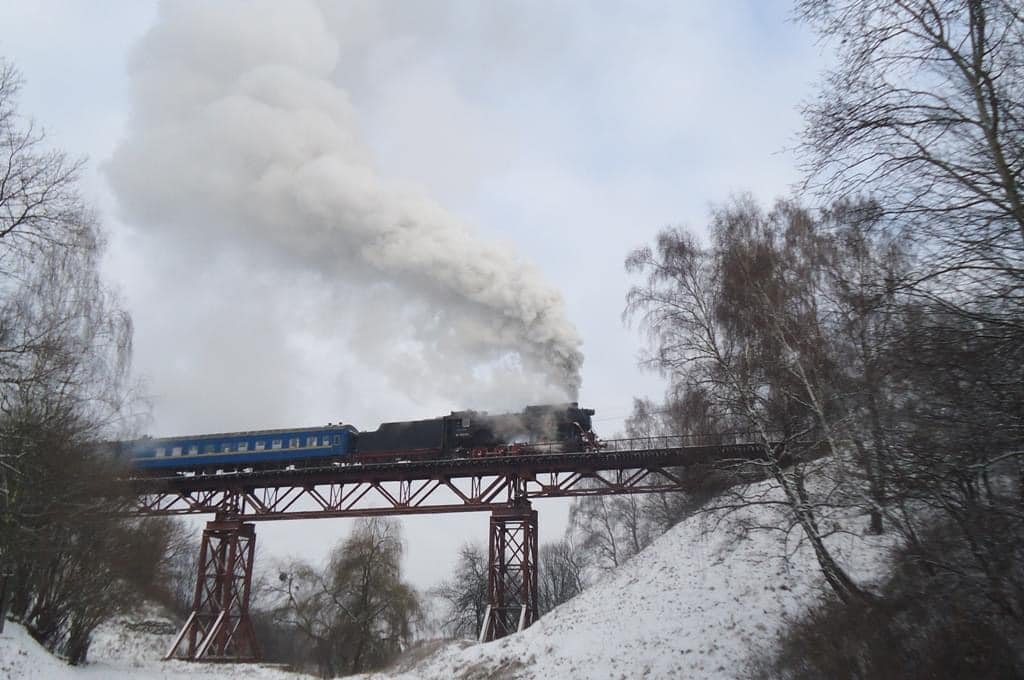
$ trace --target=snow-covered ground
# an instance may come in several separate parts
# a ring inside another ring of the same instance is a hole
[[[649,678],[727,679],[738,675],[750,654],[770,644],[786,622],[823,593],[812,550],[795,544],[796,531],[787,545],[779,532],[747,531],[744,527],[782,525],[769,506],[757,506],[727,514],[706,513],[680,524],[639,555],[576,598],[552,612],[523,633],[488,644],[454,642],[443,646],[411,669],[358,676],[361,680],[478,680],[494,678],[529,680]],[[296,680],[306,677],[263,666],[194,664],[159,661],[171,638],[167,632],[132,630],[122,620],[99,630],[86,667],[71,668],[47,654],[18,626],[10,624],[0,641],[0,677],[84,680],[95,678],[124,678]],[[889,539],[845,534],[832,539],[842,561],[857,578],[873,582],[882,575]],[[864,526],[864,518],[855,518],[849,526]]]
[[[824,592],[813,553],[807,545],[798,545],[794,531],[787,546],[780,532],[745,530],[750,526],[785,526],[773,508],[759,505],[727,514],[708,513],[681,523],[613,573],[571,601],[553,611],[523,633],[483,645],[454,644],[443,648],[410,671],[355,676],[361,680],[480,680],[494,678],[524,680],[669,678],[722,679],[737,677],[750,654],[768,647],[790,618],[798,614]],[[858,579],[876,583],[884,573],[890,538],[841,534],[830,541],[844,564]],[[864,527],[866,518],[853,518],[848,525]]]
[[[0,678],[40,680],[179,680],[314,680],[311,676],[292,673],[257,664],[234,665],[222,664],[197,664],[179,661],[161,662],[174,636],[174,625],[154,611],[145,611],[136,615],[104,624],[96,631],[89,655],[89,663],[76,667],[68,665],[45,650],[18,624],[8,622],[0,639]]]

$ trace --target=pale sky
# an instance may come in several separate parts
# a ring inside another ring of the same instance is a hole
[[[620,319],[628,280],[622,262],[631,249],[649,242],[667,224],[702,228],[709,205],[745,190],[765,201],[787,193],[798,178],[790,148],[800,128],[798,105],[812,93],[825,59],[807,31],[791,22],[789,1],[725,0],[623,3],[336,2],[303,7],[312,20],[273,20],[233,5],[219,5],[218,23],[193,28],[195,41],[163,44],[162,58],[220,68],[224,49],[260,49],[260,29],[279,31],[299,48],[323,38],[337,47],[329,78],[354,111],[353,128],[383,183],[414,189],[471,229],[483,243],[496,243],[539,270],[538,279],[565,299],[565,315],[583,341],[581,405],[597,409],[595,429],[609,437],[620,427],[634,396],[661,397],[663,379],[636,367],[644,336]],[[82,188],[110,234],[107,279],[120,291],[136,325],[134,368],[151,399],[153,435],[312,425],[341,420],[369,430],[384,421],[437,416],[453,409],[489,406],[463,401],[429,372],[406,386],[382,365],[409,329],[388,318],[360,295],[365,278],[338,293],[322,272],[275,268],[273,249],[252,250],[235,234],[230,250],[203,239],[204,223],[177,233],[147,222],[144,209],[126,210],[125,195],[115,191],[115,151],[133,146],[141,130],[129,128],[140,97],[163,97],[172,117],[179,83],[146,82],[140,95],[128,77],[148,53],[139,46],[153,25],[176,12],[141,1],[0,1],[0,55],[17,65],[25,80],[20,109],[44,126],[52,143],[89,160]],[[446,575],[459,543],[486,540],[486,514],[406,519],[407,572],[418,587],[428,588]],[[262,567],[284,554],[319,559],[347,528],[344,519],[258,525]],[[566,524],[566,502],[540,503],[541,541],[558,539]],[[205,205],[189,186],[166,179],[153,157],[153,177],[185,205]],[[373,354],[374,332],[388,342]],[[275,239],[289,235],[286,215]],[[327,36],[300,35],[314,25]],[[299,6],[280,2],[278,13]]]

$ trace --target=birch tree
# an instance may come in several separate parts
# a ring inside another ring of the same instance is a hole
[[[816,235],[814,218],[798,206],[782,201],[767,215],[749,198],[740,198],[713,213],[711,247],[702,247],[692,234],[674,228],[660,232],[655,246],[636,249],[627,260],[627,269],[646,278],[627,295],[627,312],[649,331],[652,348],[650,362],[666,373],[677,387],[706,395],[719,418],[752,435],[761,447],[761,458],[755,465],[775,481],[791,518],[813,550],[826,581],[843,602],[870,598],[833,557],[825,540],[832,529],[821,521],[834,496],[829,489],[816,496],[807,486],[808,470],[823,467],[818,461],[822,452],[842,461],[840,427],[846,415],[841,375],[823,325],[818,287],[828,244]],[[844,479],[831,482],[838,489]]]
[[[802,149],[808,186],[832,201],[869,195],[893,223],[898,223],[918,240],[927,240],[927,255],[914,286],[915,292],[947,310],[973,318],[980,316],[1019,334],[1024,276],[1024,28],[1020,3],[1013,0],[799,0],[796,12],[836,50],[838,57],[817,98],[805,106],[805,128]]]

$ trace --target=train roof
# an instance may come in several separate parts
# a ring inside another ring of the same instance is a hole
[[[302,432],[332,428],[340,428],[358,434],[359,430],[353,426],[341,423],[334,424],[328,423],[327,425],[242,431],[155,437],[145,437],[130,441],[137,442],[168,442],[194,440],[198,441],[240,437],[269,436],[280,434]],[[564,403],[527,405],[522,412],[514,412],[503,414],[490,414],[486,411],[465,410],[459,411],[452,411],[451,415],[412,421],[396,421],[381,423],[376,430],[369,430],[365,432],[378,432],[397,427],[409,426],[469,414],[492,417],[519,416],[556,409],[578,408],[578,402],[562,402]],[[580,409],[580,411],[593,416],[593,409]]]
[[[351,432],[358,432],[356,427],[346,424],[339,423],[314,426],[228,432],[156,437],[145,437],[131,441],[162,442],[173,441],[217,439],[252,436],[269,436],[280,434],[322,430],[327,429],[345,429]]]

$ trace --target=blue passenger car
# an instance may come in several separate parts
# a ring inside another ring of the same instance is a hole
[[[344,459],[352,453],[355,429],[348,425],[330,425],[310,428],[284,429],[160,438],[147,438],[131,442],[126,453],[135,469],[143,471],[200,471],[273,467],[281,467],[289,465],[326,464]]]

